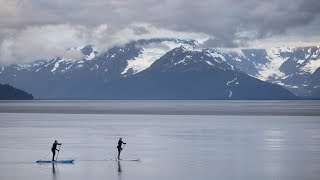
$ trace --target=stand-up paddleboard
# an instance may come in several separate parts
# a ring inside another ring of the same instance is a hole
[[[56,163],[69,164],[73,164],[74,162],[74,160],[72,159],[68,160],[58,160],[54,161],[50,160],[39,160],[35,162],[37,163]]]

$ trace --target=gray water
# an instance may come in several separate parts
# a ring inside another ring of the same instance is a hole
[[[38,179],[72,180],[103,179],[158,180],[171,179],[175,180],[214,179],[255,179],[260,180],[279,179],[320,180],[320,120],[319,115],[320,101],[21,101],[1,101],[0,109],[0,180]],[[35,160],[51,158],[50,149],[55,138],[62,143],[59,159],[75,159],[75,164],[36,164]],[[128,159],[141,158],[141,161],[112,161],[116,156],[117,141],[120,136],[127,143],[122,152],[122,159]]]

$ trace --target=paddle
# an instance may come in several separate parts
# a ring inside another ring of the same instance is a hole
[[[57,161],[58,157],[60,151],[61,145],[59,145],[59,148],[56,158]]]

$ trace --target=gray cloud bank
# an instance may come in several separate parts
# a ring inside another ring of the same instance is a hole
[[[266,1],[258,0],[152,0],[145,1],[135,0],[92,0],[83,2],[75,0],[0,0],[0,54],[0,63],[8,63],[25,59],[30,59],[63,54],[63,50],[70,47],[88,44],[97,44],[103,48],[137,38],[155,37],[183,33],[183,37],[190,35],[190,39],[196,34],[206,34],[208,38],[203,45],[211,47],[237,47],[247,45],[254,41],[280,36],[290,35],[290,37],[300,42],[309,36],[320,37],[320,0],[270,0]]]

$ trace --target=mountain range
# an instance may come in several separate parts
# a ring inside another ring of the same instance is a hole
[[[259,49],[239,49],[235,50],[202,48],[200,44],[194,40],[168,39],[163,38],[133,41],[122,46],[116,46],[101,52],[97,51],[93,45],[68,49],[80,51],[83,55],[83,59],[69,59],[62,57],[58,57],[51,59],[40,60],[27,64],[14,64],[7,66],[0,66],[0,83],[7,83],[31,93],[37,98],[44,99],[290,99],[303,98],[307,99],[320,98],[320,47],[281,48]]]

